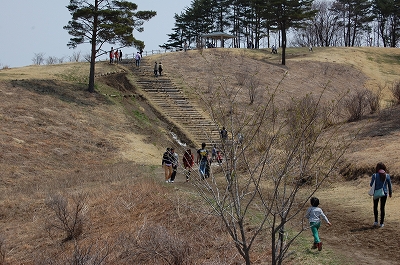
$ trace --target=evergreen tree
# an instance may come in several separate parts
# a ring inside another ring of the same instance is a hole
[[[371,3],[367,0],[335,0],[334,7],[338,12],[342,13],[342,17],[343,35],[345,43],[345,46],[354,46],[355,44],[356,38],[361,32],[369,27],[369,23],[374,19],[371,15]]]
[[[312,4],[313,0],[305,0],[301,1],[291,0],[270,0],[266,6],[266,17],[272,19],[281,33],[282,41],[281,45],[282,51],[282,65],[285,65],[285,54],[287,43],[287,30],[290,28],[301,28],[304,24],[304,22],[314,17],[316,12],[316,11],[312,9]]]
[[[90,64],[89,85],[88,90],[94,93],[95,60],[98,56],[104,43],[119,43],[123,46],[134,46],[140,48],[144,48],[144,43],[134,38],[132,30],[143,31],[143,23],[156,15],[156,11],[136,11],[138,5],[124,0],[119,1],[101,0],[70,0],[70,4],[67,7],[72,16],[72,20],[68,22],[68,25],[64,27],[72,37],[68,44],[69,47],[74,48],[83,43],[91,42],[91,53]]]
[[[395,48],[400,38],[400,0],[373,0],[373,12],[376,18],[378,23],[379,35],[381,37],[384,47],[390,46]]]

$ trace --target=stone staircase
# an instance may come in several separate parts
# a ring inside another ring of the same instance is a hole
[[[195,147],[199,147],[203,141],[205,142],[209,148],[214,143],[218,144],[220,140],[219,133],[219,127],[191,101],[184,95],[183,91],[172,82],[168,77],[168,72],[161,76],[155,77],[154,75],[152,62],[150,62],[144,58],[141,62],[140,67],[136,67],[134,63],[130,63],[129,67],[136,76],[138,85],[146,95],[149,101],[168,118],[168,121],[174,123],[174,129],[178,130],[186,136],[191,142],[186,144]]]

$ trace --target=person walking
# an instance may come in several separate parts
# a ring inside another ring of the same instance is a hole
[[[387,196],[392,197],[392,186],[391,179],[389,174],[387,174],[387,169],[384,163],[380,162],[376,165],[375,173],[371,177],[370,187],[374,185],[375,194],[377,190],[383,189],[383,193],[377,197],[374,193],[373,201],[373,205],[374,221],[373,226],[376,227],[378,226],[378,205],[380,200],[380,220],[379,225],[381,228],[384,227],[385,209],[385,205],[387,200]]]
[[[123,56],[122,50],[119,50],[119,61],[122,61],[122,54]]]
[[[156,78],[158,75],[158,66],[157,62],[155,62],[154,69],[154,74]]]
[[[135,64],[138,68],[140,65],[141,57],[139,52],[137,52],[135,56]]]
[[[117,49],[114,54],[114,58],[116,58],[114,60],[117,65],[119,62],[119,53],[118,49]]]
[[[222,140],[222,141],[226,141],[228,136],[228,133],[226,129],[224,128],[226,127],[222,127],[222,129],[220,131],[220,136]]]
[[[217,156],[217,149],[216,144],[214,144],[212,150],[212,155],[211,157],[210,164],[212,164],[213,160],[214,162]]]
[[[190,177],[191,171],[194,164],[194,157],[192,153],[191,154],[191,149],[187,149],[184,154],[183,159],[183,163],[186,174],[186,182],[188,182]]]
[[[201,150],[200,148],[197,152],[197,157],[196,161],[199,166],[199,172],[202,179],[207,178],[205,177],[209,176],[209,172],[207,172],[207,168],[209,160],[208,155],[208,150],[204,147],[206,147],[206,143],[203,142],[202,145]]]
[[[112,46],[111,49],[109,53],[110,63],[111,65],[113,63],[114,57],[114,51]]]
[[[309,221],[310,226],[314,239],[314,243],[312,247],[312,249],[317,249],[317,247],[320,252],[322,249],[322,243],[319,237],[318,229],[319,230],[321,223],[320,217],[321,218],[322,217],[330,227],[331,224],[328,219],[319,206],[319,199],[315,197],[310,198],[311,207],[308,208],[306,213],[306,217]]]
[[[171,148],[167,148],[163,155],[162,160],[162,165],[164,169],[165,175],[165,180],[168,184],[169,183],[171,178],[172,172],[173,171],[172,168],[173,159],[170,149]]]
[[[162,76],[163,66],[161,62],[159,62],[158,67],[159,76]]]
[[[176,153],[174,148],[171,148],[172,162],[172,169],[173,171],[170,178],[170,183],[174,183],[175,178],[177,173],[177,169],[179,164],[179,157],[177,153]]]

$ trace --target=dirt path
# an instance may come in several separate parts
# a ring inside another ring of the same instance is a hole
[[[369,178],[365,178],[354,182],[340,183],[330,189],[322,191],[317,194],[321,201],[321,205],[333,225],[330,227],[323,226],[321,232],[321,236],[325,242],[325,248],[331,248],[335,252],[348,258],[350,264],[380,264],[387,265],[400,263],[400,253],[399,249],[400,245],[400,198],[396,196],[396,191],[397,185],[394,185],[394,190],[393,197],[388,199],[386,206],[385,228],[373,228],[372,198],[368,196]]]

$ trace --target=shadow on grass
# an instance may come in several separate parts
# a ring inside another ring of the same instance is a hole
[[[83,105],[92,106],[100,104],[112,104],[112,102],[102,95],[97,93],[89,93],[86,84],[72,84],[67,82],[51,80],[45,80],[27,79],[25,80],[15,80],[11,81],[11,84],[16,87],[20,87],[32,92],[34,92],[43,95],[47,95],[52,96],[61,100],[62,101],[70,103],[75,103],[79,105]]]
[[[358,228],[352,229],[351,228],[350,232],[360,232],[364,231],[373,230],[379,228],[376,226],[377,227],[371,226],[363,226]]]

